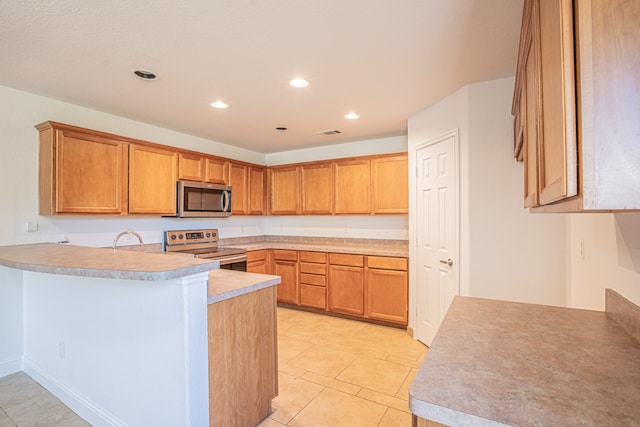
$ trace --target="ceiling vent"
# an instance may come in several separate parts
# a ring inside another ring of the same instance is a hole
[[[341,132],[342,131],[335,129],[331,129],[333,130],[327,130],[323,131],[315,132],[315,134],[320,135],[331,136],[329,135],[340,134]]]

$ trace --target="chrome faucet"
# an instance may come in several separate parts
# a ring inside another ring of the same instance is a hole
[[[140,246],[144,246],[143,240],[140,234],[134,231],[130,230],[126,230],[126,231],[121,232],[114,238],[112,247],[114,248],[112,249],[116,249],[118,240],[123,236],[128,234],[129,235],[133,235],[138,238],[140,245]]]

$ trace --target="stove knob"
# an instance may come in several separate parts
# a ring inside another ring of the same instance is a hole
[[[183,235],[181,234],[179,234],[178,237],[178,239],[183,239]]]
[[[211,233],[206,233],[206,237],[209,238],[211,237]]]
[[[169,237],[173,240],[177,239],[176,238],[176,235],[172,235]]]
[[[213,234],[212,232],[212,237],[216,237],[217,234],[214,232]]]

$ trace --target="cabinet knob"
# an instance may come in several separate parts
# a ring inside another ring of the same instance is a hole
[[[452,259],[450,258],[446,260],[440,260],[440,264],[441,263],[448,265],[450,267],[452,267],[454,263]]]

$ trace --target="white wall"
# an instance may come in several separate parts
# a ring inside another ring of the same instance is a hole
[[[627,213],[582,213],[570,215],[569,260],[570,270],[569,295],[569,305],[576,308],[604,310],[604,288],[611,288],[640,306],[640,213],[636,212]],[[584,258],[581,257],[580,242],[584,242]]]
[[[410,165],[415,165],[413,149],[454,129],[459,130],[460,156],[460,260],[458,260],[461,295],[559,305],[566,305],[566,271],[565,264],[566,218],[559,216],[532,215],[522,208],[522,165],[515,162],[512,156],[512,125],[510,113],[514,79],[508,78],[465,87],[433,106],[409,119],[409,144]],[[415,228],[415,219],[410,216],[409,223],[411,248],[415,243],[410,235]],[[410,191],[415,193],[415,185],[411,184]],[[410,213],[416,209],[410,205]]]
[[[22,369],[23,337],[23,296],[22,275],[21,271],[0,266],[0,377],[4,376]]]

